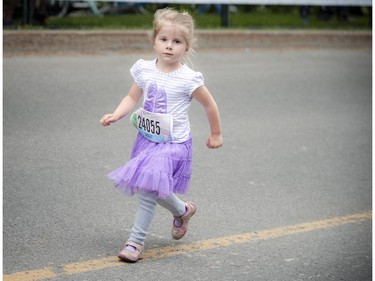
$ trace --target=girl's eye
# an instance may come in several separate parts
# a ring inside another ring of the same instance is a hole
[[[175,40],[176,45],[177,44],[180,44],[182,42],[179,40]]]

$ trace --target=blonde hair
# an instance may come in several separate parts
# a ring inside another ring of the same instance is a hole
[[[190,14],[186,12],[178,12],[171,8],[163,8],[165,9],[160,9],[155,12],[154,17],[153,24],[153,28],[151,36],[151,40],[154,45],[155,39],[163,24],[168,23],[180,25],[182,34],[188,46],[188,49],[185,56],[185,60],[191,62],[189,58],[189,54],[193,54],[195,50],[197,40],[195,36],[195,25],[194,20]]]

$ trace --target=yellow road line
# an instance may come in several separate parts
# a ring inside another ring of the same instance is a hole
[[[143,261],[154,260],[158,260],[187,253],[193,253],[237,244],[241,244],[259,240],[264,240],[302,233],[348,224],[356,223],[372,219],[372,211],[367,211],[350,215],[304,223],[247,233],[223,237],[216,238],[185,244],[176,245],[153,249],[146,252]],[[2,276],[4,281],[33,281],[49,279],[59,276],[59,277],[98,270],[127,265],[119,260],[117,257],[108,257],[102,259],[85,261],[67,264],[62,266],[63,272],[57,273],[50,267],[34,270],[14,273]]]
[[[3,280],[6,281],[30,281],[48,279],[56,277],[57,275],[51,267],[45,267],[45,268],[34,270],[21,272],[17,272],[12,274],[6,275],[3,276]]]

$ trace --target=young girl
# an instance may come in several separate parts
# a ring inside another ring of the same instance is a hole
[[[148,229],[152,220],[156,203],[167,209],[173,214],[172,237],[179,240],[186,234],[189,220],[195,213],[198,207],[192,202],[183,202],[174,193],[187,194],[191,174],[192,148],[192,140],[188,115],[188,111],[193,98],[203,105],[209,121],[211,132],[206,143],[208,148],[218,148],[222,146],[221,126],[218,108],[211,94],[205,86],[202,74],[194,71],[182,62],[193,49],[195,40],[194,33],[194,21],[188,13],[179,13],[172,9],[166,8],[157,11],[154,16],[152,41],[157,58],[151,61],[139,60],[134,64],[130,71],[134,79],[133,83],[127,95],[121,102],[112,114],[105,114],[100,121],[103,126],[107,126],[125,116],[132,111],[143,95],[143,106],[131,115],[131,121],[138,130],[138,134],[131,155],[131,160],[125,165],[108,174],[117,188],[129,195],[138,194],[138,203],[135,220],[131,234],[125,246],[119,254],[119,258],[125,261],[135,262],[142,258],[144,253],[144,243]]]

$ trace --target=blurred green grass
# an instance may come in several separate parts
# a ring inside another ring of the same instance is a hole
[[[329,20],[323,19],[319,13],[319,7],[311,7],[308,23],[303,21],[300,15],[300,11],[298,6],[261,6],[237,5],[229,15],[229,26],[226,28],[245,29],[322,29],[345,30],[372,30],[372,17],[371,8],[359,7],[356,8],[356,13],[350,13],[348,18],[344,19],[340,18],[338,14],[332,14]],[[42,27],[48,29],[116,29],[120,30],[125,29],[150,29],[153,18],[152,14],[157,8],[155,4],[150,4],[146,6],[147,15],[133,12],[128,12],[120,14],[107,14],[103,16],[96,16],[86,11],[85,13],[73,13],[64,17],[49,17],[47,26]],[[190,5],[170,5],[178,10],[187,10],[192,14],[196,22],[197,28],[202,29],[217,29],[222,28],[220,15],[216,14],[214,7],[203,15],[199,14],[197,7]],[[28,28],[36,28],[34,27],[25,27]]]

